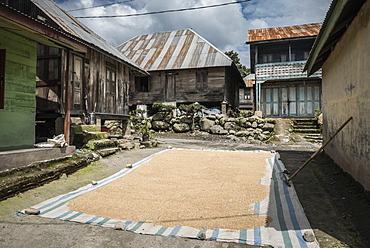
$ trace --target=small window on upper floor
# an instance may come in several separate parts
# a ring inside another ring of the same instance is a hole
[[[138,92],[149,92],[149,77],[135,77],[135,91]]]
[[[273,54],[264,54],[262,57],[262,62],[264,63],[268,63],[273,61]]]

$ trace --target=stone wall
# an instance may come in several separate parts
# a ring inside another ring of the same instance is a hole
[[[246,117],[229,118],[222,115],[197,116],[193,118],[190,116],[173,117],[172,115],[166,115],[159,112],[152,117],[149,118],[151,123],[151,128],[157,132],[161,131],[162,132],[172,131],[178,133],[183,133],[191,131],[203,131],[211,134],[224,135],[232,135],[236,137],[244,137],[248,140],[254,140],[267,141],[271,136],[274,130],[275,122],[273,119],[263,119],[256,116]]]

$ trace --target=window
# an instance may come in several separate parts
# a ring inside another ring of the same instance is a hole
[[[4,109],[4,105],[5,99],[4,101],[5,95],[5,61],[6,50],[4,49],[0,49],[0,109]]]
[[[109,94],[115,94],[116,92],[116,72],[115,68],[111,67],[112,66],[107,66],[106,73],[107,74],[106,77],[107,78],[106,81],[107,86],[106,91]]]
[[[240,89],[239,90],[239,99],[240,101],[251,100],[251,89],[247,88],[248,89],[242,89],[244,88]]]
[[[309,55],[309,51],[304,51],[304,60],[307,60]]]
[[[273,61],[273,54],[264,54],[262,58],[263,62],[264,63],[268,63]]]
[[[198,90],[203,89],[207,89],[208,87],[208,71],[206,70],[200,70],[196,72],[196,89]]]
[[[136,77],[135,80],[135,91],[138,92],[149,92],[149,78],[147,77]]]

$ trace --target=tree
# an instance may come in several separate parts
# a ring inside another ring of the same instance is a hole
[[[246,68],[245,66],[240,63],[240,58],[238,57],[238,53],[232,50],[230,51],[225,52],[226,55],[233,60],[237,67],[239,71],[243,78],[249,75],[250,73],[250,68]]]

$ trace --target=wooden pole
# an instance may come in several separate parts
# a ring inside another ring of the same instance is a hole
[[[342,124],[338,130],[331,136],[330,137],[315,153],[303,164],[302,164],[292,176],[288,178],[286,177],[284,177],[286,182],[287,182],[289,186],[289,181],[293,179],[310,161],[322,150],[323,150],[330,141],[353,119],[353,117],[350,117],[346,122]]]
[[[64,134],[66,142],[69,144],[70,140],[70,111],[71,103],[70,84],[70,52],[68,49],[66,52],[66,59],[67,63],[65,69],[65,107],[64,126]]]

